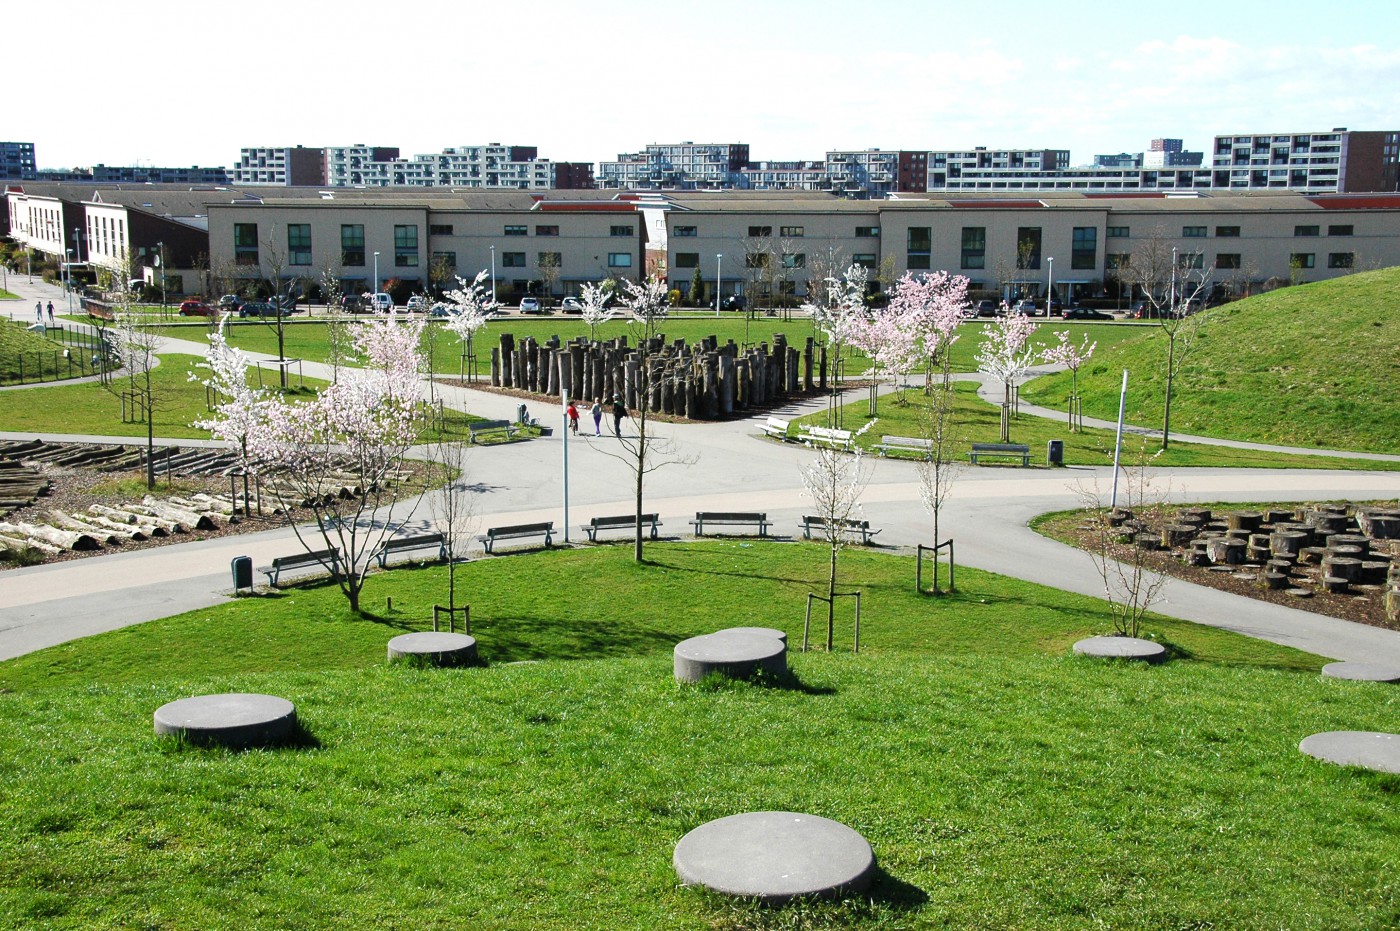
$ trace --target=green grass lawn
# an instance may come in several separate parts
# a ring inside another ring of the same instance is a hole
[[[1252,468],[1300,468],[1372,470],[1400,470],[1400,463],[1283,454],[1173,441],[1166,452],[1152,460],[1153,465]],[[1069,465],[1109,465],[1113,462],[1114,430],[1087,428],[1083,432],[1070,433],[1065,419],[1048,419],[1025,414],[1012,421],[1011,442],[1029,445],[1033,463],[1045,465],[1048,440],[1057,439],[1064,441],[1064,462]],[[886,435],[918,438],[923,435],[928,401],[921,388],[905,391],[906,403],[901,404],[892,394],[879,397],[876,421],[856,442],[869,452]],[[954,417],[964,435],[957,447],[959,460],[965,461],[972,442],[1000,442],[1000,408],[978,398],[974,383],[955,383],[957,398]],[[870,422],[868,401],[863,400],[843,407],[843,428],[857,432]],[[829,417],[825,411],[799,418],[796,422],[825,427]],[[1136,455],[1143,441],[1139,438],[1124,437],[1124,455]],[[1149,443],[1147,452],[1150,456],[1161,443]]]
[[[809,318],[794,315],[791,319],[757,317],[747,325],[743,318],[727,315],[722,318],[685,318],[665,320],[658,330],[669,341],[681,339],[693,344],[710,335],[716,336],[721,344],[731,339],[740,345],[771,341],[775,333],[783,334],[800,349],[814,332]],[[539,318],[512,318],[492,321],[474,340],[478,375],[490,375],[490,351],[503,333],[512,333],[517,340],[530,335],[541,341],[557,335],[564,341],[589,334],[586,326],[575,317],[557,315]],[[322,321],[293,318],[283,327],[286,356],[324,362],[329,355],[326,327]],[[1053,331],[1068,330],[1077,344],[1083,332],[1106,347],[1142,334],[1142,326],[1130,323],[1096,324],[1051,322],[1043,325],[1032,340],[1043,347],[1054,343]],[[276,354],[276,328],[260,321],[234,321],[229,326],[230,341],[244,350]],[[430,322],[436,333],[429,338],[434,371],[449,374],[463,373],[462,342],[441,328],[441,322]],[[953,365],[957,372],[976,370],[975,355],[982,342],[983,321],[969,321],[960,328],[960,338],[953,346]],[[201,321],[160,329],[163,334],[186,339],[207,340],[208,325]],[[594,335],[601,340],[626,335],[635,343],[635,335],[630,324],[620,320],[598,326]],[[859,375],[869,365],[862,355],[847,363],[847,376]]]
[[[1400,284],[1400,267],[1273,291],[1209,311],[1208,324],[1178,377],[1173,396],[1172,430],[1178,432],[1288,445],[1400,453],[1400,403],[1394,387],[1400,377],[1400,317],[1394,311],[1394,295]],[[1110,350],[1103,346],[1079,377],[1085,415],[1115,420],[1123,368],[1130,371],[1127,418],[1130,423],[1161,428],[1166,337],[1152,326],[1141,337]],[[1037,379],[1021,390],[1027,401],[1062,405],[1069,390],[1068,374]]]
[[[1392,928],[1400,918],[1398,779],[1335,768],[1301,756],[1296,742],[1321,729],[1392,729],[1400,703],[1395,689],[1319,678],[1317,657],[1181,623],[1149,625],[1183,653],[1164,667],[1093,663],[1066,655],[1071,640],[1107,627],[1094,601],[966,570],[959,595],[932,599],[909,593],[910,560],[861,551],[843,556],[843,568],[867,595],[862,654],[791,654],[798,688],[675,685],[669,651],[678,638],[739,621],[800,632],[803,595],[822,574],[824,551],[816,545],[719,542],[651,546],[652,566],[633,566],[623,545],[487,560],[464,566],[487,668],[449,671],[385,666],[384,643],[400,630],[423,627],[423,609],[441,594],[445,569],[396,570],[372,586],[395,597],[396,615],[376,621],[346,619],[332,590],[301,589],[128,629],[1,664],[0,799],[0,926],[34,928],[202,927],[741,928]],[[872,841],[881,870],[870,896],[843,903],[756,909],[678,887],[669,860],[682,834],[712,818],[761,808],[806,811],[846,822]],[[151,712],[166,700],[221,690],[267,691],[294,701],[308,736],[298,747],[240,753],[192,749],[152,736]]]
[[[19,300],[19,296],[0,287],[0,300]]]
[[[67,335],[74,343],[70,346],[53,337],[63,335],[50,330],[43,334],[26,329],[34,320],[23,317],[17,320],[0,319],[0,384],[23,384],[64,379],[92,374],[92,355],[97,343],[95,338]],[[64,357],[65,349],[70,355]]]

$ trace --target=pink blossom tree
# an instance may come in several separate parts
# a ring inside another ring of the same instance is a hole
[[[1015,313],[1005,313],[994,322],[983,326],[984,341],[976,356],[979,371],[986,373],[999,381],[1003,387],[1001,426],[1001,443],[1010,442],[1010,418],[1013,389],[1035,363],[1038,354],[1030,344],[1030,338],[1039,326],[1026,317]]]
[[[921,344],[925,360],[926,372],[940,371],[945,386],[951,377],[951,348],[958,338],[956,328],[965,319],[968,306],[967,290],[970,283],[967,277],[940,272],[916,275],[907,271],[894,287],[890,305],[914,330]]]
[[[830,365],[833,373],[839,372],[844,349],[853,346],[869,315],[865,300],[868,283],[869,270],[862,265],[851,264],[840,278],[832,277],[825,280],[823,300],[803,304],[801,311],[811,316],[818,331],[825,335],[831,346]]]
[[[260,398],[238,390],[240,365],[247,365],[234,350],[211,348],[205,363],[234,396],[206,425],[217,435],[240,442],[257,469],[278,481],[282,495],[311,508],[316,523],[315,537],[294,523],[297,538],[309,552],[323,548],[339,550],[340,571],[337,580],[353,612],[360,613],[360,595],[375,553],[393,533],[403,464],[408,449],[418,441],[423,427],[421,335],[423,320],[405,319],[392,312],[384,318],[356,325],[353,338],[361,368],[346,370],[339,381],[322,389],[313,400],[296,404],[278,396]],[[337,490],[352,485],[359,492],[342,497]]]
[[[204,361],[196,366],[208,373],[202,379],[198,373],[191,373],[190,379],[199,381],[213,391],[216,400],[213,417],[193,422],[196,428],[208,430],[214,439],[225,441],[235,453],[244,479],[244,514],[248,512],[248,476],[258,474],[259,462],[253,454],[250,442],[256,442],[258,431],[268,418],[267,407],[272,393],[263,388],[252,386],[247,376],[250,360],[246,353],[229,343],[225,334],[228,314],[220,318],[217,330],[211,334]]]
[[[1062,366],[1071,372],[1072,388],[1068,403],[1069,424],[1071,432],[1082,427],[1082,413],[1079,406],[1079,397],[1077,391],[1077,372],[1092,356],[1096,347],[1096,341],[1091,343],[1086,333],[1078,346],[1071,343],[1069,331],[1055,331],[1057,343],[1041,351],[1040,358],[1045,362]]]

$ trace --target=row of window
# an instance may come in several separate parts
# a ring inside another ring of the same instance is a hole
[[[1224,270],[1237,270],[1242,268],[1242,255],[1237,253],[1217,253],[1214,262],[1214,268]],[[1355,254],[1350,252],[1328,253],[1327,267],[1331,269],[1349,269],[1355,266]],[[1292,269],[1311,269],[1316,267],[1316,257],[1314,253],[1291,253],[1289,264]],[[1105,258],[1106,268],[1110,270],[1126,267],[1130,263],[1131,253],[1108,253]],[[1188,269],[1200,269],[1204,267],[1204,255],[1200,253],[1190,253],[1179,256],[1179,261],[1182,267]]]
[[[1016,243],[1015,268],[1023,270],[1041,268],[1042,253],[1042,229],[1038,227],[1020,227],[1017,232]],[[1072,232],[1071,269],[1092,270],[1097,266],[1097,244],[1098,232],[1096,227],[1075,227]],[[932,227],[910,227],[907,236],[906,265],[910,270],[930,270],[932,266]],[[985,269],[987,255],[985,227],[962,227],[960,265],[962,269]]]
[[[779,234],[781,238],[801,238],[805,236],[805,226],[779,226]],[[671,235],[675,237],[698,237],[698,227],[689,225],[679,225],[672,228]],[[748,226],[748,238],[768,238],[772,236],[773,226]],[[876,226],[857,226],[854,234],[858,238],[871,238],[880,236],[880,228]]]
[[[1210,227],[1204,225],[1189,225],[1182,227],[1182,238],[1207,238]],[[1327,236],[1354,236],[1354,226],[1349,224],[1336,224],[1327,226]],[[1241,226],[1215,226],[1214,235],[1218,238],[1237,238],[1241,236]],[[1315,237],[1321,234],[1319,225],[1296,225],[1294,229],[1294,237]],[[1129,238],[1131,229],[1126,226],[1107,226],[1106,231],[1107,238]]]
[[[261,265],[258,225],[254,223],[235,223],[233,231],[235,264],[246,266]],[[403,268],[417,267],[419,263],[419,228],[415,225],[394,225],[394,267]],[[286,262],[288,266],[309,266],[313,264],[311,224],[288,224]],[[364,224],[341,224],[341,266],[362,267],[366,262]]]
[[[635,226],[630,224],[619,224],[610,226],[610,237],[630,237],[635,235]],[[559,225],[535,225],[535,236],[543,236],[556,237],[560,235]],[[504,236],[529,236],[529,225],[504,225]],[[448,226],[441,228],[445,230],[441,235],[451,235],[452,227]],[[434,235],[438,235],[436,226],[433,230]]]

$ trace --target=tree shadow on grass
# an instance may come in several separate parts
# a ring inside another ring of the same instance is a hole
[[[634,622],[625,625],[606,625],[599,620],[525,615],[496,615],[486,619],[474,620],[472,635],[477,637],[483,651],[492,663],[550,659],[592,659],[643,655],[672,650],[677,642],[685,638],[673,628],[640,625]]]

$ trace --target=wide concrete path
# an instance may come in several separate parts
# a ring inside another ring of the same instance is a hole
[[[291,528],[0,573],[0,660],[90,634],[222,602],[231,588],[230,560],[248,554],[258,566],[299,548]],[[531,401],[531,415],[555,427],[553,435],[523,443],[471,449],[467,464],[480,526],[550,520],[574,542],[585,538],[579,527],[591,517],[632,512],[632,474],[616,437],[591,435],[592,422],[585,417],[585,435],[565,439],[560,408]],[[1070,591],[1102,596],[1101,583],[1087,555],[1033,533],[1026,523],[1039,512],[1077,507],[1080,487],[1109,487],[1108,468],[1031,469],[986,467],[966,470],[956,482],[940,523],[943,533],[956,539],[958,562]],[[807,509],[799,474],[813,456],[799,445],[774,443],[758,436],[759,417],[743,421],[686,425],[652,424],[657,437],[673,439],[681,463],[662,467],[647,477],[645,510],[659,512],[667,535],[685,535],[696,510],[763,510],[777,523],[777,533],[797,536],[799,516]],[[1287,644],[1332,658],[1400,663],[1400,633],[1354,624],[1174,581],[1168,583],[1159,612]],[[1166,469],[1154,475],[1178,502],[1389,498],[1400,494],[1400,478],[1395,473],[1285,470]],[[864,502],[865,515],[879,528],[881,546],[909,547],[931,539],[931,520],[919,502],[919,481],[913,462],[874,459]],[[489,417],[513,417],[518,398],[440,385],[435,388],[451,406]],[[429,500],[402,503],[391,518],[421,528],[432,522]],[[825,407],[821,399],[774,412],[779,416],[794,416]],[[564,517],[564,443],[568,446],[569,512]]]

